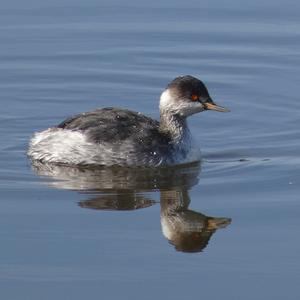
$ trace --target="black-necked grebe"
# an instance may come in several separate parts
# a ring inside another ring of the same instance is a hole
[[[200,151],[194,142],[186,122],[186,118],[191,115],[206,110],[213,110],[224,112],[230,111],[214,103],[210,97],[207,88],[200,80],[192,76],[187,75],[178,77],[171,81],[160,97],[160,122],[145,116],[140,113],[118,108],[104,108],[80,114],[69,118],[56,126],[35,134],[30,143],[28,154],[31,159],[49,163],[73,165],[110,165],[131,166],[160,166],[182,164],[200,160]]]

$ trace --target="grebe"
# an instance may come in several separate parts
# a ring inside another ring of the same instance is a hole
[[[162,93],[160,99],[160,122],[146,116],[138,112],[117,108],[105,108],[79,114],[69,118],[56,126],[35,134],[30,142],[28,155],[31,159],[46,163],[64,164],[68,165],[145,166],[151,167],[181,164],[201,160],[200,151],[193,139],[187,124],[186,117],[205,110],[213,110],[226,113],[228,109],[217,105],[213,102],[203,82],[193,76],[187,75],[175,78]]]

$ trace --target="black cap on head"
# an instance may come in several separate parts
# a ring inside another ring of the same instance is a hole
[[[167,88],[178,94],[179,97],[189,98],[193,95],[198,95],[205,99],[206,98],[210,98],[208,91],[206,87],[202,81],[194,77],[189,75],[184,75],[186,76],[181,76],[176,78],[168,84]]]

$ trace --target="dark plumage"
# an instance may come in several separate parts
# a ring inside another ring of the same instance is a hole
[[[104,143],[108,142],[113,143],[121,143],[128,138],[132,139],[133,138],[142,142],[150,138],[153,134],[157,135],[159,128],[159,122],[155,120],[145,116],[140,113],[118,108],[104,108],[72,116],[61,123],[56,127],[64,129],[75,130],[80,131],[88,136],[91,142],[100,143]],[[161,142],[168,142],[170,138],[166,135],[163,135]]]
[[[112,149],[112,152],[117,153],[121,151],[124,144],[128,143],[132,146],[130,156],[134,156],[134,153],[139,153],[139,157],[143,157],[143,161],[150,161],[154,164],[159,164],[161,157],[167,157],[166,152],[172,152],[173,147],[171,143],[171,136],[166,132],[160,132],[159,126],[159,122],[155,120],[136,112],[118,108],[104,108],[76,115],[67,119],[58,125],[57,128],[65,129],[75,131],[79,131],[86,136],[88,142],[104,145],[108,143]]]
[[[179,99],[185,98],[186,99],[191,99],[192,94],[193,95],[198,95],[200,98],[205,99],[210,99],[210,96],[207,89],[203,83],[203,82],[196,78],[192,76],[188,75],[184,76],[181,76],[176,78],[168,84],[167,88],[174,94],[176,94],[176,98]]]

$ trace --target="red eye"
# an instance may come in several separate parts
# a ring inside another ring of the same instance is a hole
[[[193,94],[191,97],[192,100],[194,101],[198,101],[199,99],[199,95]]]

